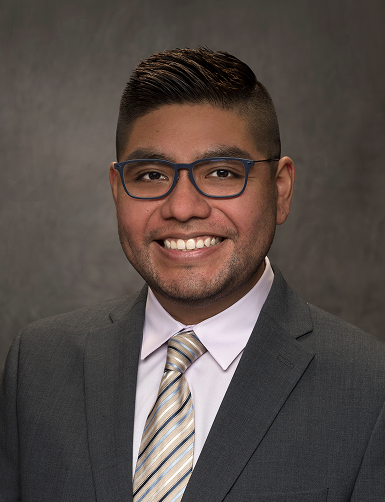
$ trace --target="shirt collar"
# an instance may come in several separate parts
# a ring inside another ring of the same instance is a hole
[[[141,355],[141,360],[145,358],[165,343],[176,333],[187,328],[192,328],[200,340],[223,370],[226,370],[233,361],[244,349],[257,320],[262,307],[268,295],[274,278],[274,274],[269,261],[266,256],[264,272],[255,286],[243,297],[224,311],[193,326],[186,326],[174,319],[159,303],[151,289],[148,289]]]

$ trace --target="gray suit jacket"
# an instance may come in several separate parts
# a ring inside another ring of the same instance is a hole
[[[218,413],[184,495],[183,502],[298,502],[339,501],[370,502],[385,501],[385,345],[357,329],[303,301],[289,287],[276,268],[274,283]],[[123,502],[132,501],[132,439],[137,368],[140,351],[146,294],[144,289],[137,298],[127,297],[34,323],[22,331],[13,344],[9,355],[0,393],[0,501],[7,502],[18,500],[38,502],[74,501]]]

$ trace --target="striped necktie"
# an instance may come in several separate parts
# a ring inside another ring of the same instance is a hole
[[[134,502],[180,502],[192,471],[194,440],[194,413],[190,388],[184,374],[190,364],[207,351],[193,331],[186,331],[175,335],[169,339],[166,363],[157,398],[150,412],[146,422],[141,442],[134,478]]]

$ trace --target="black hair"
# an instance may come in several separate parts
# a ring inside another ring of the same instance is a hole
[[[177,49],[156,53],[141,61],[133,73],[123,93],[120,105],[116,136],[117,159],[119,161],[124,153],[130,131],[135,120],[165,105],[176,104],[210,104],[226,110],[233,110],[241,114],[249,123],[258,151],[270,158],[280,158],[280,138],[278,122],[273,102],[267,90],[258,80],[248,65],[226,52],[215,52],[205,48],[196,49]]]

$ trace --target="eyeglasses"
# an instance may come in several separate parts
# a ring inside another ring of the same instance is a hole
[[[246,188],[249,170],[255,163],[278,161],[279,159],[250,160],[228,157],[224,158],[213,158],[203,159],[187,164],[176,164],[168,161],[155,159],[137,159],[113,164],[120,174],[123,186],[127,194],[131,197],[139,199],[156,199],[164,197],[171,193],[178,180],[180,169],[187,169],[190,180],[198,192],[208,197],[215,198],[231,198],[241,195]]]

